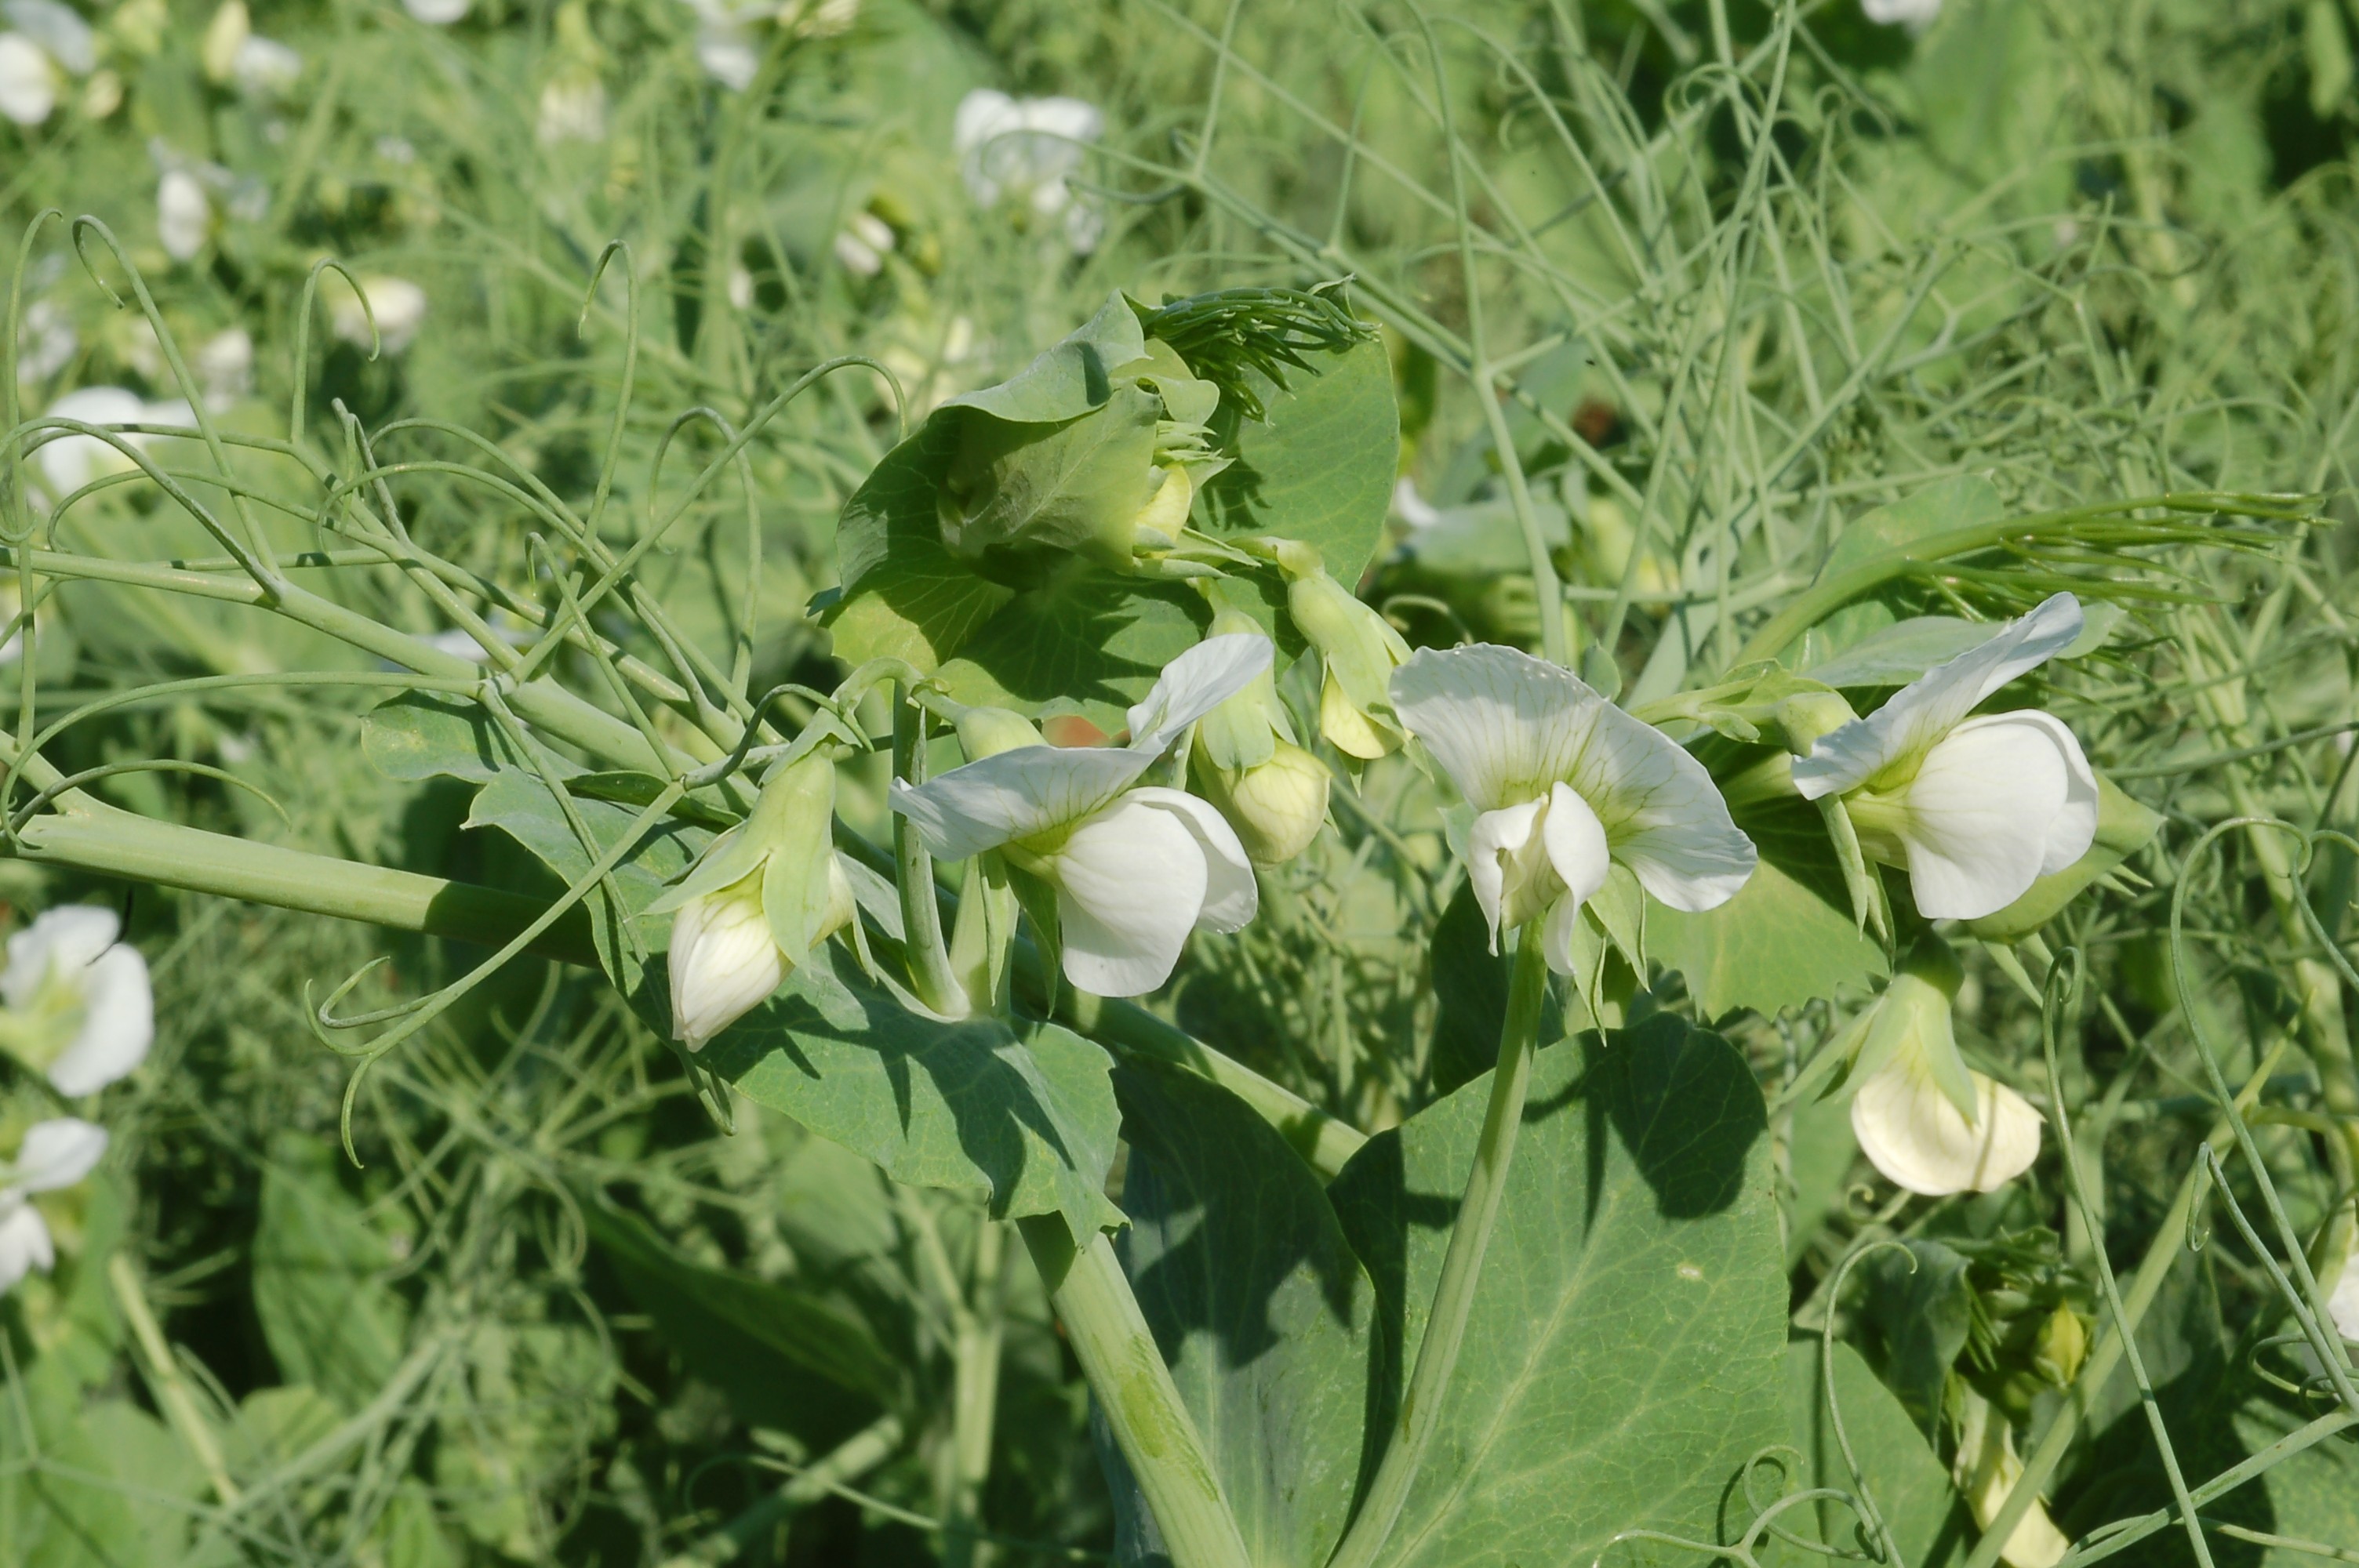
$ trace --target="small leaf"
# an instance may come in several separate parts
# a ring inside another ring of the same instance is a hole
[[[1305,355],[1313,372],[1290,372],[1288,390],[1279,391],[1254,374],[1267,410],[1266,423],[1241,420],[1221,446],[1234,452],[1234,462],[1207,484],[1199,499],[1200,526],[1216,536],[1278,535],[1317,546],[1332,577],[1347,586],[1359,580],[1381,538],[1398,468],[1398,417],[1388,359],[1381,343],[1364,342],[1340,353],[1326,351]],[[1224,404],[1216,429],[1240,416]]]

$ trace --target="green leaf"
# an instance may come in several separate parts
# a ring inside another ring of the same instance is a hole
[[[2325,1441],[2272,1466],[2265,1476],[2268,1519],[2256,1527],[2288,1539],[2329,1545],[2348,1552],[2359,1548],[2359,1448],[2344,1438]],[[2240,1412],[2234,1424],[2242,1444],[2256,1453],[2299,1429],[2315,1411],[2296,1415],[2271,1404],[2256,1401]],[[2318,1555],[2275,1547],[2261,1561],[2269,1568],[2292,1568],[2318,1563]]]
[[[1021,1038],[1006,1022],[982,1017],[950,1024],[917,1014],[867,981],[838,945],[832,944],[796,973],[782,990],[705,1048],[703,1064],[751,1098],[869,1158],[898,1182],[960,1192],[985,1204],[999,1219],[1061,1211],[1079,1238],[1122,1221],[1103,1191],[1120,1123],[1108,1077],[1112,1061],[1099,1046],[1054,1024],[1025,1023]]]
[[[1788,1345],[1787,1365],[1792,1444],[1805,1460],[1802,1473],[1789,1478],[1788,1490],[1820,1487],[1854,1495],[1861,1489],[1843,1457],[1835,1425],[1838,1415],[1872,1498],[1898,1548],[1898,1559],[1915,1568],[1943,1568],[1964,1560],[1978,1538],[1970,1514],[1941,1464],[1899,1404],[1851,1346],[1838,1341],[1833,1357],[1835,1410],[1829,1410],[1821,1369],[1821,1341],[1815,1336]],[[1831,1499],[1781,1513],[1777,1522],[1799,1537],[1875,1558],[1856,1510]],[[1825,1563],[1825,1557],[1774,1543],[1763,1560],[1782,1568]],[[1767,1502],[1775,1488],[1756,1481],[1756,1495]]]
[[[125,1399],[82,1399],[67,1368],[44,1356],[27,1366],[21,1359],[7,1384],[7,1416],[0,1422],[0,1562],[34,1568],[110,1568],[188,1562],[189,1526],[205,1489],[201,1469],[168,1429]],[[223,1554],[201,1559],[208,1565],[234,1560]]]
[[[827,1295],[787,1283],[771,1283],[695,1262],[669,1247],[644,1220],[592,1193],[579,1206],[589,1235],[635,1302],[652,1318],[656,1332],[692,1374],[723,1390],[742,1422],[788,1431],[822,1451],[874,1420],[880,1408],[906,1409],[909,1392],[906,1367],[878,1339],[860,1314]]]
[[[1836,538],[1816,578],[1822,582],[1864,562],[1908,547],[1931,535],[1995,520],[2006,513],[2004,501],[1989,480],[1978,475],[1959,475],[1927,485],[1896,503],[1875,508],[1853,520]],[[1805,633],[1790,666],[1807,669],[1860,643],[1872,634],[1895,625],[1912,589],[1908,581],[1897,579],[1877,592],[1836,611]]]
[[[1436,925],[1430,951],[1430,966],[1437,1007],[1430,1070],[1435,1094],[1449,1094],[1495,1066],[1506,1016],[1511,958],[1492,951],[1487,924],[1470,883],[1462,882]]]
[[[1114,1077],[1131,1147],[1123,1202],[1133,1224],[1118,1244],[1140,1305],[1200,1432],[1254,1563],[1318,1564],[1327,1560],[1346,1522],[1358,1467],[1369,1365],[1373,1292],[1317,1178],[1265,1120],[1223,1089],[1176,1070],[1122,1067]]]
[[[388,1380],[401,1356],[408,1325],[408,1306],[384,1281],[395,1263],[389,1246],[337,1178],[332,1142],[289,1130],[273,1139],[262,1183],[252,1268],[252,1295],[265,1340],[286,1381],[310,1384],[345,1411],[358,1410]]]
[[[1201,639],[1210,616],[1203,599],[1182,584],[1147,581],[1114,574],[1075,559],[1061,564],[1048,582],[1014,599],[997,611],[939,671],[954,698],[967,704],[1009,707],[1032,717],[1059,712],[1077,712],[1111,735],[1125,727],[1127,708],[1144,697],[1165,665]]]
[[[1841,653],[1798,672],[1832,687],[1854,688],[1905,685],[1930,669],[1983,643],[1996,633],[1995,625],[1944,616],[1919,616],[1903,620],[1867,635]]]
[[[954,654],[1015,593],[1013,589],[981,577],[951,554],[941,539],[937,496],[945,481],[955,436],[948,422],[931,421],[886,454],[846,503],[837,528],[837,544],[842,596],[823,616],[838,657],[854,665],[880,657],[900,658],[929,673]]]
[[[959,508],[951,541],[957,556],[971,563],[992,546],[1038,547],[1097,556],[1108,566],[1120,567],[1130,559],[1130,525],[1152,494],[1157,424],[1164,413],[1160,398],[1144,388],[1133,384],[1117,390],[1102,406],[1059,426],[1013,425],[978,415],[937,414],[956,431],[955,453],[945,475],[945,493]]]
[[[1538,1053],[1523,1128],[1458,1366],[1428,1459],[1381,1562],[1435,1565],[1590,1563],[1618,1531],[1647,1527],[1721,1543],[1744,1525],[1735,1477],[1752,1454],[1784,1440],[1786,1279],[1780,1263],[1762,1097],[1742,1058],[1722,1039],[1660,1014],[1605,1044],[1590,1035]],[[1364,1146],[1330,1188],[1339,1216],[1375,1284],[1380,1352],[1372,1411],[1386,1431],[1419,1342],[1488,1096],[1481,1078]],[[1701,1561],[1627,1542],[1613,1562]]]
[[[367,713],[363,727],[363,753],[372,764],[388,778],[408,782],[446,776],[483,783],[508,762],[506,742],[495,736],[487,713],[475,703],[436,694],[411,692],[393,697]]]
[[[1267,411],[1267,422],[1241,421],[1222,446],[1234,452],[1235,461],[1207,484],[1199,499],[1200,526],[1216,536],[1280,535],[1319,547],[1331,576],[1347,586],[1358,580],[1380,542],[1397,471],[1399,430],[1390,364],[1382,343],[1369,341],[1340,352],[1313,352],[1304,356],[1319,373],[1293,371],[1283,392],[1255,378]],[[1225,406],[1215,428],[1238,415]]]
[[[1753,875],[1734,898],[1709,913],[1685,914],[1655,903],[1648,908],[1648,943],[1651,957],[1684,973],[1701,1015],[1716,1020],[1742,1008],[1770,1014],[1819,999],[1862,992],[1888,970],[1881,948],[1859,931],[1823,822],[1808,801],[1781,800],[1737,812],[1736,824],[1753,838],[1761,857]]]
[[[1905,1252],[1886,1249],[1864,1260],[1857,1270],[1869,1284],[1864,1304],[1867,1322],[1883,1345],[1883,1378],[1919,1431],[1931,1434],[1942,1411],[1944,1383],[1967,1341],[1972,1306],[1967,1259],[1939,1241],[1919,1238],[1904,1241]]]
[[[1136,309],[1116,291],[1086,323],[1036,358],[1023,372],[1005,382],[948,400],[942,407],[973,410],[1002,421],[1034,424],[1063,422],[1082,416],[1109,399],[1112,373],[1146,356],[1145,335]]]

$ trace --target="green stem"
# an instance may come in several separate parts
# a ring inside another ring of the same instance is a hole
[[[1368,1568],[1381,1552],[1397,1521],[1436,1430],[1470,1318],[1484,1256],[1501,1206],[1536,1055],[1538,1027],[1547,977],[1538,922],[1519,932],[1515,970],[1486,1114],[1411,1378],[1389,1443],[1358,1513],[1328,1568]]]
[[[910,983],[919,997],[939,1015],[961,1017],[970,1010],[970,1001],[953,972],[942,929],[940,894],[935,884],[931,858],[909,820],[897,813],[893,818],[895,875],[900,897]],[[926,782],[927,712],[900,693],[895,702],[894,756],[896,775],[914,785]]]
[[[971,1568],[979,1560],[980,1502],[990,1471],[1001,1363],[1004,1318],[1003,1259],[1006,1226],[983,1218],[977,1227],[968,1293],[956,1320],[951,1452],[952,1468],[951,1508],[945,1513],[944,1568]]]
[[[1161,1535],[1174,1568],[1252,1568],[1252,1563],[1201,1440],[1106,1237],[1093,1234],[1087,1248],[1076,1248],[1063,1217],[1047,1214],[1017,1221],[1072,1349]]]
[[[826,1454],[799,1470],[776,1490],[688,1551],[667,1560],[662,1568],[715,1568],[734,1561],[796,1512],[830,1496],[835,1487],[855,1481],[887,1459],[900,1447],[904,1433],[900,1417],[887,1413]]]

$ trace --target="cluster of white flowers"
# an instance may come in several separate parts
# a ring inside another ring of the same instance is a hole
[[[1038,222],[1060,222],[1068,244],[1077,254],[1093,252],[1103,233],[1103,215],[1093,206],[1075,200],[1067,181],[1081,169],[1088,146],[1103,134],[1103,117],[1095,106],[1070,97],[1016,99],[995,89],[972,90],[959,103],[953,118],[953,146],[967,189],[978,205],[992,209],[1007,200]]]
[[[88,23],[76,12],[58,0],[5,0],[0,6],[0,115],[27,127],[43,124],[54,111],[71,79],[90,76],[97,67],[96,37]]]
[[[153,1040],[153,1003],[147,968],[138,951],[118,941],[119,918],[107,909],[71,905],[48,911],[8,940],[0,991],[7,1011],[0,1016],[0,1042],[27,1066],[42,1073],[59,1095],[78,1098],[94,1094],[133,1072],[146,1057]],[[55,1250],[49,1227],[33,1198],[79,1184],[95,1167],[109,1143],[105,1129],[77,1117],[57,1117],[33,1121],[25,1130],[0,1182],[0,1293],[14,1287],[30,1270],[51,1268]]]

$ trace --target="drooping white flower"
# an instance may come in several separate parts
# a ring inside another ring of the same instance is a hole
[[[1908,870],[1918,911],[1928,918],[1980,919],[2014,903],[2039,876],[2064,871],[2087,851],[2096,833],[2099,802],[2096,778],[2071,730],[2050,714],[2027,709],[1972,718],[1972,710],[2003,686],[2061,653],[2081,634],[2083,618],[2074,596],[2060,592],[1997,631],[1986,642],[1931,670],[1873,713],[1824,735],[1792,767],[1793,782],[1805,799],[1841,795],[1866,854]]]
[[[1959,1448],[1952,1464],[1952,1477],[1981,1530],[1989,1530],[2025,1474],[2007,1417],[1981,1394],[1969,1390],[1965,1395]],[[2055,1524],[2043,1501],[2035,1496],[1999,1552],[2005,1568],[2052,1568],[2070,1551],[2071,1541]]]
[[[1136,784],[1190,727],[1268,667],[1272,647],[1265,636],[1211,636],[1174,660],[1127,718],[1133,740],[1125,747],[1074,748],[1027,745],[988,755],[915,786],[895,781],[891,808],[908,818],[931,854],[962,860],[992,849],[1055,891],[1065,976],[1076,986],[1103,996],[1127,997],[1152,991],[1168,980],[1191,930],[1234,931],[1257,912],[1258,892],[1249,859],[1231,827],[1211,805],[1180,790]]]
[[[693,1052],[773,993],[809,955],[857,915],[852,885],[832,848],[834,763],[814,753],[790,763],[767,781],[748,818],[714,840],[681,884],[648,908],[651,914],[674,914],[668,962],[675,1037]]]
[[[0,31],[0,115],[22,126],[36,126],[45,123],[56,107],[60,84],[59,72],[47,53],[31,39],[16,31]]]
[[[1881,1174],[1910,1192],[1930,1196],[1994,1190],[2031,1166],[2041,1145],[2041,1115],[2020,1094],[1967,1065],[1955,1043],[1952,1003],[1963,974],[1951,948],[1937,937],[1926,936],[1906,957],[1880,999],[1827,1049],[1849,1055],[1856,1087],[1850,1118],[1860,1147]]]
[[[21,1059],[44,1071],[60,1093],[76,1097],[92,1094],[128,1075],[146,1058],[154,1035],[153,1000],[147,962],[136,949],[117,941],[119,919],[111,909],[77,905],[50,909],[7,940],[6,968],[0,972],[0,995],[6,1002],[5,1032],[9,1046]]]
[[[1103,135],[1103,116],[1094,105],[1070,97],[1016,99],[992,88],[978,88],[961,101],[953,120],[953,149],[961,162],[962,176],[974,200],[984,208],[997,207],[1005,198],[1016,200],[1043,221],[1062,216],[1069,245],[1079,254],[1093,250],[1103,230],[1103,217],[1093,209],[1074,201],[1067,180],[1081,168],[1088,145]]]
[[[896,248],[897,237],[890,225],[865,210],[852,213],[833,241],[832,249],[837,260],[849,271],[864,277],[875,276],[883,267],[883,257]]]
[[[158,222],[159,238],[167,253],[177,261],[190,261],[202,250],[212,227],[212,206],[201,179],[184,168],[171,168],[160,177],[158,191]]]
[[[347,289],[341,291],[332,309],[332,328],[339,338],[366,349],[372,341],[370,324],[372,314],[384,353],[398,354],[413,341],[427,313],[429,300],[422,287],[408,279],[383,276],[364,276],[360,280],[367,306]]]
[[[45,416],[71,419],[95,427],[143,425],[194,428],[194,415],[184,401],[148,402],[125,387],[92,386],[69,393],[51,405]],[[134,465],[117,447],[98,438],[76,433],[52,437],[38,449],[37,460],[52,495],[60,498],[102,475],[124,471]],[[125,445],[144,451],[156,438],[132,431],[120,437]]]
[[[46,1222],[29,1201],[33,1194],[64,1188],[79,1183],[94,1169],[109,1144],[105,1130],[78,1119],[63,1118],[38,1121],[27,1128],[0,1187],[0,1294],[5,1294],[35,1268],[46,1272],[54,1265],[54,1248]]]
[[[1701,763],[1660,731],[1620,709],[1570,672],[1513,648],[1478,643],[1448,651],[1420,650],[1391,676],[1391,702],[1402,723],[1451,777],[1478,815],[1467,838],[1469,881],[1493,934],[1545,916],[1544,952],[1558,973],[1572,973],[1575,924],[1582,905],[1603,889],[1613,863],[1623,864],[1645,891],[1672,909],[1693,913],[1716,907],[1734,895],[1752,873],[1757,856]]]

